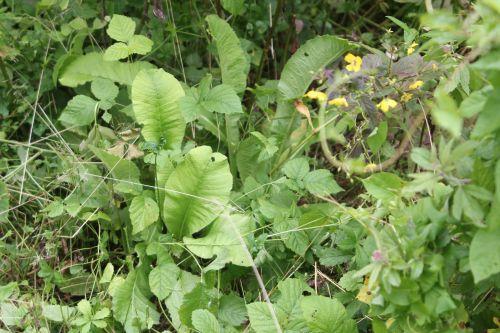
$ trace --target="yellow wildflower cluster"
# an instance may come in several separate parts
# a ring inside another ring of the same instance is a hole
[[[344,58],[344,59],[348,64],[346,67],[347,70],[352,72],[356,72],[360,71],[362,63],[362,58],[358,56],[356,56],[350,53],[348,53]]]
[[[315,99],[321,102],[326,101],[327,99],[327,95],[324,93],[319,91],[311,90],[305,94],[305,97],[312,99]]]
[[[416,90],[420,88],[423,84],[423,81],[419,80],[416,81],[410,85],[409,84],[409,89],[412,90]]]
[[[385,113],[394,108],[397,106],[397,102],[394,100],[390,98],[384,98],[383,100],[376,105],[378,109]]]
[[[411,93],[404,92],[401,97],[401,101],[406,103],[407,102],[411,100],[413,96],[413,94]]]
[[[303,96],[312,99],[317,100],[320,102],[324,102],[327,100],[327,96],[325,93],[318,91],[314,90],[310,90]],[[349,105],[345,97],[339,97],[333,99],[329,101],[328,102],[329,105],[348,107]]]
[[[344,97],[338,97],[333,99],[328,102],[329,105],[332,105],[340,107],[341,106],[348,107],[349,105],[347,101]]]
[[[407,55],[412,55],[410,54],[414,53],[415,49],[418,45],[418,43],[413,42],[407,50]]]

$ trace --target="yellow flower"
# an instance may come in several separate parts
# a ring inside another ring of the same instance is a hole
[[[407,55],[412,55],[410,54],[414,53],[415,49],[418,45],[418,43],[413,42],[407,50]]]
[[[410,91],[411,90],[415,90],[418,89],[423,85],[423,81],[419,80],[416,81],[409,86]]]
[[[356,72],[360,71],[362,63],[362,58],[358,56],[356,56],[350,53],[348,53],[344,58],[344,59],[348,64],[346,67],[347,70],[352,72]]]
[[[328,102],[329,105],[340,106],[348,107],[349,106],[347,100],[343,97],[338,97],[333,99]]]
[[[438,69],[438,67],[436,63],[432,63],[432,69],[433,71],[437,71]]]
[[[376,105],[377,107],[378,108],[385,113],[389,111],[391,109],[396,107],[397,106],[397,102],[394,100],[390,98],[384,98],[381,102]]]
[[[311,90],[305,94],[305,97],[307,97],[311,99],[315,99],[321,102],[322,101],[326,101],[327,99],[327,95],[324,93],[319,91]]]
[[[404,102],[408,102],[413,96],[413,94],[411,93],[404,92],[401,97],[401,101]]]

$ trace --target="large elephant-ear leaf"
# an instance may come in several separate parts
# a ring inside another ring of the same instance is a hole
[[[59,75],[59,81],[63,86],[76,87],[91,81],[97,78],[104,78],[125,85],[131,85],[136,75],[142,70],[154,68],[153,65],[147,62],[140,61],[132,63],[128,63],[116,61],[103,61],[103,54],[93,52],[82,56],[72,56],[64,57],[56,66],[55,70]]]
[[[175,77],[161,69],[152,69],[139,72],[132,85],[132,98],[134,114],[138,122],[143,125],[142,134],[146,141],[158,143],[163,139],[166,141],[166,148],[175,148],[180,146],[185,132],[185,121],[181,113],[178,102],[180,98],[184,96],[184,91],[182,87]]]
[[[249,62],[241,46],[240,40],[227,22],[215,15],[210,15],[205,19],[208,23],[210,32],[215,42],[217,50],[223,83],[232,86],[237,93],[241,93],[245,90],[247,77],[249,69]]]
[[[313,80],[322,69],[330,63],[352,48],[348,41],[331,35],[319,36],[310,40],[300,47],[294,55],[289,59],[284,68],[278,86],[281,98],[285,100],[300,98],[306,91]]]
[[[245,244],[240,240],[244,237],[252,234],[255,226],[252,220],[246,215],[236,214],[230,215],[227,213],[223,213],[216,219],[205,236],[200,238],[196,238],[184,237],[183,241],[190,251],[202,258],[209,259],[216,255],[219,262],[231,262],[236,265],[241,266],[252,266],[252,259],[244,248]]]
[[[229,199],[229,194],[232,187],[232,177],[226,157],[219,153],[213,153],[211,148],[206,145],[192,149],[170,175],[165,187],[164,213],[163,217],[168,229],[179,241],[184,236],[189,236],[202,229],[213,221],[223,210]]]

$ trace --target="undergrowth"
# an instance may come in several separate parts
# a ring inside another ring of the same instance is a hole
[[[27,1],[0,0],[0,332],[251,332],[262,333],[441,332],[498,332],[500,325],[498,295],[500,264],[500,115],[500,6],[498,1],[311,1],[289,0],[140,1],[54,0]]]

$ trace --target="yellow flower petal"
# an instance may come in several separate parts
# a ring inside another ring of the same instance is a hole
[[[418,45],[417,43],[413,42],[410,46],[407,51],[407,55],[412,55],[410,54],[414,53],[415,49]]]
[[[384,98],[381,102],[376,105],[381,111],[385,113],[389,111],[391,109],[396,107],[397,106],[397,102],[392,99],[388,98]]]
[[[410,91],[411,90],[415,90],[418,89],[423,85],[423,81],[419,80],[416,81],[409,86]]]
[[[338,97],[333,99],[328,102],[329,105],[340,106],[348,107],[348,103],[346,99],[343,97]]]
[[[358,56],[356,56],[350,53],[348,53],[344,58],[344,59],[348,64],[346,67],[347,70],[352,72],[356,72],[360,71],[362,63],[362,58]]]
[[[307,97],[311,99],[315,99],[319,101],[324,101],[327,99],[327,95],[324,93],[319,91],[311,90],[305,94],[305,97]]]
[[[404,92],[401,97],[401,101],[403,102],[407,102],[411,100],[413,96],[413,94],[411,93]]]
[[[354,61],[356,57],[357,56],[352,55],[354,54],[348,53],[344,58],[344,59],[347,63],[351,63],[354,62]]]

